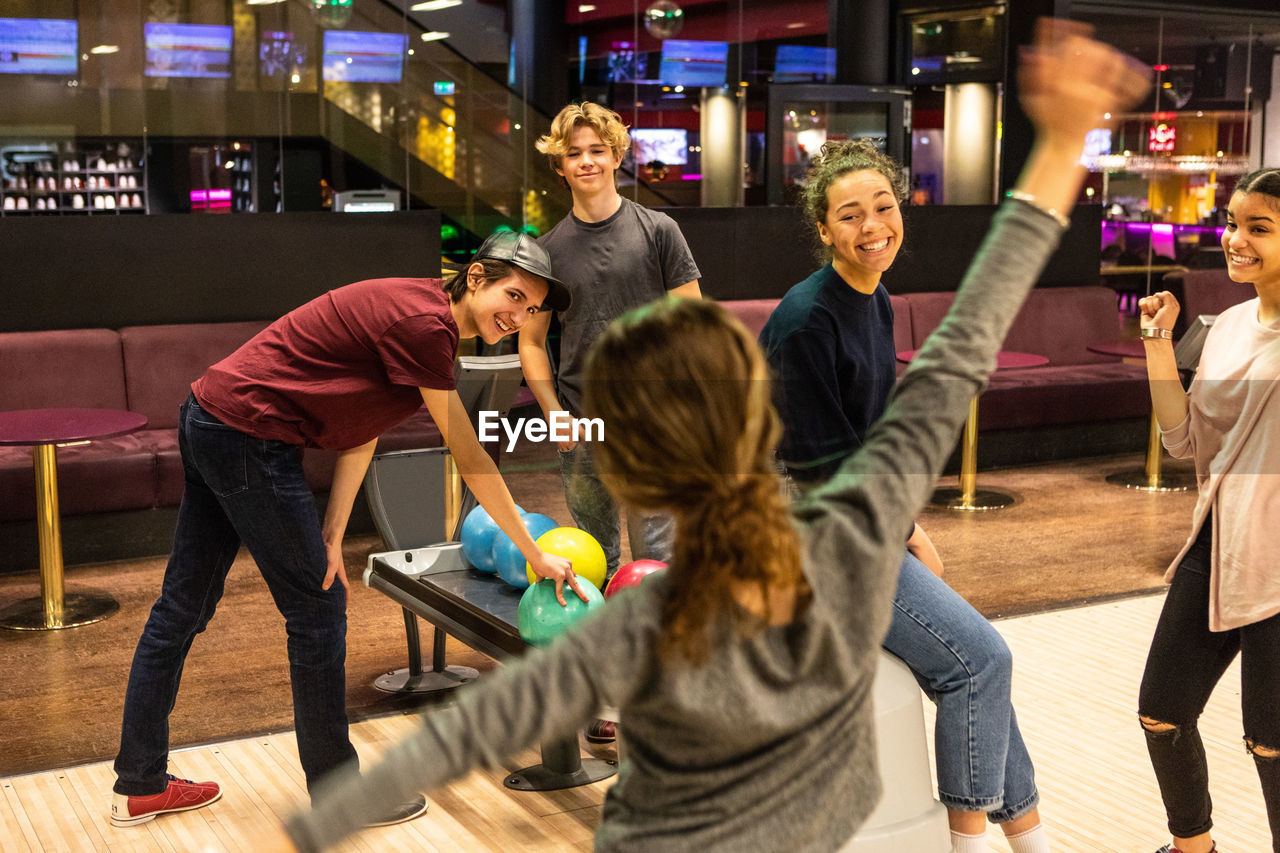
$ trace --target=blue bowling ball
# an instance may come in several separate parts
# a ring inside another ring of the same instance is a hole
[[[526,560],[509,536],[499,530],[494,536],[489,561],[501,578],[516,588],[523,589],[530,585],[526,570]],[[557,528],[558,524],[548,516],[537,513],[526,513],[523,518],[526,528],[535,540],[547,531]]]
[[[491,561],[493,546],[495,535],[502,531],[482,506],[476,506],[467,516],[462,526],[461,539],[463,554],[471,565],[479,570],[493,572],[496,568]]]
[[[563,591],[567,606],[562,607],[556,599],[554,581],[546,579],[530,586],[522,596],[517,609],[517,627],[522,638],[531,645],[540,646],[546,645],[587,614],[604,603],[603,595],[592,583],[579,576],[578,581],[589,601],[583,602],[566,584]]]

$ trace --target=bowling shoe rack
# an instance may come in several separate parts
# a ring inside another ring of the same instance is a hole
[[[95,142],[38,143],[27,146],[7,146],[0,162],[0,216],[95,215],[143,214],[147,212],[146,166],[141,140],[112,140]]]

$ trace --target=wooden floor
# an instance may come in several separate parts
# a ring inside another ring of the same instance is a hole
[[[1162,813],[1135,714],[1137,688],[1148,643],[1164,596],[1148,596],[996,622],[1015,654],[1015,706],[1036,767],[1042,798],[1041,811],[1055,851],[1147,853],[1166,841]],[[205,809],[169,816],[124,831],[110,827],[105,813],[113,775],[108,762],[0,779],[0,849],[7,851],[251,851],[259,834],[306,797],[292,733],[281,733],[174,752],[172,772],[185,777],[220,780],[226,790],[222,800]],[[501,786],[503,771],[477,772],[432,796],[429,815],[412,822],[365,833],[341,848],[345,851],[542,851],[589,850],[607,781],[576,790],[539,794],[509,792]],[[1241,746],[1238,663],[1228,671],[1201,723],[1211,768],[1219,846],[1233,853],[1271,849],[1254,765]],[[353,741],[367,764],[414,724],[410,715],[370,719],[353,726]],[[509,762],[508,771],[537,761],[531,750]],[[993,851],[1009,851],[997,829],[990,832]]]

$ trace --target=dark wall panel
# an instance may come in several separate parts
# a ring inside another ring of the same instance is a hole
[[[884,276],[885,286],[894,293],[953,291],[958,288],[963,276],[987,232],[996,209],[994,205],[904,207],[904,246],[893,266]],[[1073,211],[1071,228],[1064,234],[1058,249],[1051,257],[1037,284],[1042,287],[1094,285],[1099,283],[1101,219],[1103,208],[1099,205],[1077,206]]]
[[[663,210],[679,223],[703,276],[702,292],[719,300],[779,297],[817,268],[812,231],[804,223],[798,207],[753,207],[749,208],[667,208]],[[904,246],[892,268],[884,276],[885,286],[893,293],[955,290],[986,233],[996,206],[904,206]],[[1071,226],[1040,279],[1038,287],[1071,286],[1098,284],[1101,205],[1079,206],[1073,212]]]
[[[665,212],[679,224],[702,274],[701,285],[703,293],[720,300],[779,297],[793,284],[808,276],[817,267],[810,251],[811,238],[797,207],[744,207],[740,208],[664,208]]]
[[[393,276],[437,277],[441,272],[440,215],[436,210],[395,213],[338,215],[332,213],[46,217],[6,217],[0,227],[0,276],[4,308],[0,313],[0,332],[173,323],[272,319],[328,290],[362,279]]]

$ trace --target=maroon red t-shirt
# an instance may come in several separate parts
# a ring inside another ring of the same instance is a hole
[[[460,336],[440,279],[393,278],[362,281],[333,290],[286,314],[225,359],[212,366],[191,387],[201,406],[225,423],[255,437],[332,450],[350,449],[365,443],[416,412],[424,404],[418,388],[455,389],[454,361]]]

